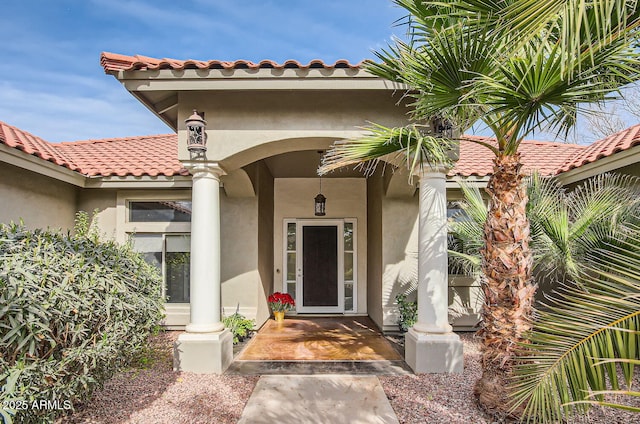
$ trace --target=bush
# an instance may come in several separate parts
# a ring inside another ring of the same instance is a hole
[[[235,313],[227,317],[223,317],[223,322],[224,326],[232,332],[233,336],[233,343],[236,344],[239,342],[244,340],[253,330],[255,324],[254,320],[248,319],[244,316],[236,311]]]
[[[407,296],[404,294],[398,294],[395,298],[398,305],[399,311],[399,318],[398,323],[400,331],[405,332],[414,325],[417,320],[417,301],[407,301]]]
[[[120,245],[112,241],[101,242],[96,234],[89,231],[87,214],[80,213],[75,235],[45,230],[28,231],[23,226],[0,224],[0,381],[4,387],[0,394],[4,416],[15,413],[15,422],[40,422],[50,420],[89,398],[91,393],[125,365],[146,342],[149,334],[157,328],[162,316],[161,280],[157,272],[127,245]]]

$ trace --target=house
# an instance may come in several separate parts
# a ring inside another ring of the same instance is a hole
[[[420,287],[422,328],[408,344],[407,361],[415,371],[461,370],[461,344],[450,328],[468,329],[478,320],[477,286],[465,276],[447,276],[446,253],[441,243],[447,215],[440,205],[462,198],[456,181],[461,178],[483,187],[492,171],[491,152],[467,139],[460,143],[459,159],[453,169],[429,169],[411,180],[407,172],[383,163],[367,178],[360,170],[347,169],[319,178],[316,172],[322,154],[335,141],[359,136],[369,121],[389,126],[405,125],[407,118],[403,87],[373,76],[348,61],[299,63],[199,61],[164,59],[103,53],[100,61],[106,73],[116,77],[131,94],[174,130],[175,134],[71,142],[54,144],[0,121],[0,222],[24,220],[27,227],[72,227],[76,211],[96,211],[94,223],[104,235],[124,242],[131,236],[134,246],[162,270],[167,298],[165,326],[185,330],[176,354],[181,369],[205,372],[222,372],[230,360],[230,339],[220,322],[220,307],[228,314],[237,310],[261,324],[269,318],[267,296],[274,291],[286,291],[296,298],[296,313],[368,315],[383,330],[397,329],[394,295]],[[612,170],[640,176],[640,124],[588,146],[525,140],[521,148],[526,173],[535,169],[546,175],[557,175],[566,185]],[[203,155],[188,151],[186,122],[195,112],[206,121],[207,149]],[[326,198],[326,216],[315,215],[314,198],[321,192]],[[420,248],[419,239],[435,240],[438,245]],[[418,263],[422,262],[424,277],[417,278]],[[203,355],[216,357],[203,365]]]

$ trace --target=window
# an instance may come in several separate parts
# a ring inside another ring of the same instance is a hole
[[[142,253],[148,263],[156,267],[161,273],[163,277],[163,294],[168,303],[190,303],[190,236],[182,234],[134,234],[132,237],[134,249]]]
[[[133,201],[129,202],[129,222],[191,222],[191,212],[192,206],[191,201],[182,201],[169,200],[165,201]]]
[[[288,222],[286,225],[286,277],[286,290],[292,297],[295,301],[296,287],[296,222]]]
[[[356,267],[355,259],[354,226],[354,222],[345,222],[343,229],[344,251],[344,296],[345,302],[344,307],[345,311],[350,312],[354,311],[354,285],[355,265]]]
[[[457,201],[449,201],[447,204],[447,217],[450,226],[459,223],[463,223],[472,220],[462,207],[461,202]],[[466,253],[464,240],[461,239],[451,232],[449,232],[447,236],[447,249],[455,252]],[[449,255],[448,262],[448,274],[455,274],[466,275],[466,271],[461,261]]]

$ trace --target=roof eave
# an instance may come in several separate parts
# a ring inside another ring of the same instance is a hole
[[[609,172],[637,163],[640,152],[640,145],[636,145],[626,150],[618,152],[612,155],[600,158],[592,162],[583,164],[579,166],[566,171],[560,172],[556,177],[565,185],[577,182],[605,172]]]
[[[177,188],[191,188],[192,184],[192,178],[190,175],[186,176],[181,175],[167,176],[163,175],[153,176],[146,175],[138,176],[101,176],[91,177],[87,179],[86,188],[99,189],[130,189],[141,188],[148,189]]]
[[[180,70],[170,69],[146,70],[115,70],[106,72],[118,79],[133,96],[174,131],[177,131],[176,113],[170,113],[178,104],[178,93],[189,91],[293,91],[318,91],[384,90],[391,92],[408,90],[407,86],[377,77],[364,70],[356,68],[337,68],[333,69],[315,68],[306,69],[288,68],[283,69],[264,68],[260,69],[184,69]],[[151,95],[146,93],[163,92],[162,100],[153,102]]]
[[[69,169],[61,165],[56,164],[36,156],[24,152],[18,149],[0,143],[0,161],[5,162],[23,169],[36,173],[83,188],[86,186],[86,178],[83,174]]]

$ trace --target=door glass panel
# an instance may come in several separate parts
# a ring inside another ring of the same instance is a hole
[[[295,302],[296,288],[296,284],[295,282],[291,283],[288,282],[287,285],[287,293],[291,295]]]
[[[345,310],[348,311],[352,311],[353,309],[353,283],[346,283],[345,281]]]
[[[344,286],[345,310],[350,312],[354,310],[354,283],[355,271],[354,266],[356,266],[354,258],[355,258],[354,227],[354,222],[345,222],[344,225],[343,239],[344,243]]]
[[[284,278],[284,290],[295,299],[297,270],[296,253],[296,222],[290,222],[286,224],[286,251],[285,255],[286,259]]]
[[[345,252],[344,255],[344,276],[345,282],[348,281],[352,281],[353,279],[353,252]]]
[[[303,233],[303,302],[304,306],[338,307],[338,297],[338,260],[337,226],[303,226]]]
[[[353,249],[353,223],[344,223],[344,250],[347,251],[352,251]]]
[[[295,251],[296,249],[296,224],[294,223],[288,223],[287,226],[287,251]]]
[[[296,256],[295,252],[288,252],[287,255],[287,282],[291,281],[295,281],[296,277]]]

